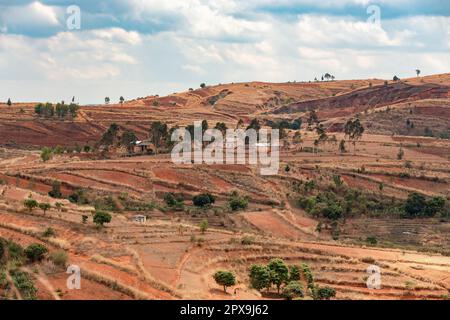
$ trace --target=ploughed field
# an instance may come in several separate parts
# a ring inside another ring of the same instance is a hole
[[[62,250],[68,254],[68,264],[81,266],[81,290],[68,290],[66,269],[45,261],[21,268],[32,277],[38,299],[282,299],[275,290],[258,292],[249,285],[249,267],[255,263],[266,264],[273,258],[281,258],[289,265],[309,264],[318,285],[336,289],[336,299],[447,299],[450,288],[450,221],[438,217],[406,219],[393,213],[381,215],[358,212],[337,223],[339,238],[334,235],[337,226],[304,210],[298,203],[299,198],[327,191],[337,175],[341,180],[341,188],[360,191],[368,197],[403,202],[412,191],[428,196],[450,198],[450,142],[437,136],[449,128],[449,74],[394,82],[371,80],[276,84],[258,83],[220,85],[162,97],[152,96],[127,102],[122,105],[82,106],[73,121],[37,118],[33,104],[0,105],[0,238],[8,239],[25,247],[32,243],[43,243],[51,253]],[[313,143],[318,137],[314,131],[301,130],[302,143],[294,143],[294,132],[289,132],[280,154],[280,171],[274,176],[260,176],[260,167],[247,165],[175,165],[167,154],[126,157],[119,154],[98,157],[83,152],[59,155],[44,163],[36,147],[96,144],[112,122],[136,132],[139,138],[146,138],[150,124],[156,120],[173,125],[187,125],[196,120],[206,120],[213,125],[220,120],[233,129],[241,118],[247,125],[255,116],[262,121],[305,117],[312,110],[316,110],[329,135],[335,135],[337,142],[329,141],[315,147]],[[354,146],[347,142],[347,153],[338,152],[338,142],[345,138],[341,132],[346,120],[358,114],[367,131]],[[211,276],[218,270],[230,270],[236,275],[237,284],[224,293]],[[381,269],[381,290],[367,289],[368,265],[378,265]],[[112,213],[112,222],[98,229],[91,220],[96,206]],[[193,196],[208,192],[217,198],[212,208],[200,209],[191,204]],[[227,205],[233,191],[248,199],[248,208],[238,211],[229,210]],[[23,204],[30,196],[39,202],[52,204],[45,213],[38,208],[30,211]],[[182,208],[168,207],[163,200],[168,193],[173,193],[183,204]],[[60,184],[61,198],[48,196],[56,182]],[[430,138],[422,136],[426,127],[436,130]],[[146,223],[134,222],[135,215],[147,216]],[[203,233],[198,226],[206,219],[209,226]],[[303,189],[311,180],[315,185],[313,192]],[[376,238],[378,243],[370,245],[365,239],[370,236]],[[54,231],[52,236],[43,236],[48,227]],[[415,123],[414,128],[405,125],[407,119]],[[77,202],[67,199],[77,193]]]

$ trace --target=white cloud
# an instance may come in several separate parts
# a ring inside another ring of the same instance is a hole
[[[2,19],[6,25],[14,25],[39,26],[56,26],[60,24],[57,15],[56,10],[49,6],[43,4],[40,2],[36,1],[24,6],[14,6],[5,8],[0,15]]]

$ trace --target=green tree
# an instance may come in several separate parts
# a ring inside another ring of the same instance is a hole
[[[301,277],[300,270],[300,268],[298,266],[294,265],[292,266],[290,266],[290,272],[289,280],[292,281],[299,281]]]
[[[329,300],[334,297],[336,296],[336,290],[330,287],[326,286],[327,287],[319,287],[315,288],[314,293],[314,299],[317,300]]]
[[[360,121],[357,117],[355,120],[349,119],[351,120],[348,120],[344,127],[344,132],[346,137],[347,137],[351,140],[353,144],[355,149],[356,149],[356,142],[361,139],[363,134],[365,130]]]
[[[134,145],[137,140],[137,138],[134,132],[130,130],[126,130],[122,135],[121,140],[121,144],[126,147],[128,152],[131,153],[132,153],[134,149]]]
[[[252,265],[250,268],[250,272],[249,276],[251,285],[256,290],[260,291],[264,288],[269,288],[271,283],[271,273],[269,269],[265,266],[263,265]]]
[[[442,212],[445,206],[446,202],[446,200],[442,197],[433,197],[432,199],[428,200],[424,209],[424,215],[431,217],[435,216],[438,212]]]
[[[47,210],[51,209],[51,205],[48,203],[39,203],[39,205],[38,205],[40,209],[44,212],[44,216],[45,215]]]
[[[118,139],[117,137],[119,129],[119,127],[116,123],[112,123],[108,129],[103,135],[100,141],[100,144],[107,146],[111,146],[115,144],[116,143]]]
[[[232,286],[236,284],[236,280],[234,275],[232,272],[228,271],[217,271],[213,276],[213,277],[217,284],[223,286],[224,292],[226,292],[227,287]]]
[[[7,105],[10,106],[12,105],[11,99],[9,98],[7,102]]]
[[[102,226],[106,223],[110,223],[112,219],[112,217],[109,213],[102,211],[96,211],[96,212],[93,218],[93,221],[97,226],[104,227]]]
[[[35,200],[31,198],[29,198],[24,201],[24,205],[29,211],[31,213],[33,209],[37,208],[38,206],[38,202]]]
[[[43,162],[46,162],[52,159],[53,155],[53,152],[51,148],[45,147],[41,150],[41,160],[42,158]]]
[[[303,297],[304,295],[303,291],[303,287],[299,281],[290,281],[283,289],[282,294],[287,300],[291,300],[297,298]]]
[[[123,104],[125,100],[123,96],[120,96],[119,100],[121,105],[122,104]]]
[[[176,201],[175,197],[173,193],[165,193],[164,198],[164,200],[167,206],[172,207],[176,205]]]
[[[426,200],[424,196],[416,192],[413,192],[409,194],[404,207],[405,211],[405,212],[408,216],[413,217],[419,216],[423,213],[426,206]]]
[[[163,146],[167,142],[168,138],[168,125],[160,121],[157,121],[152,123],[149,132],[149,137],[151,141],[154,145],[156,149],[155,152],[158,153],[158,149]]]
[[[48,192],[48,195],[51,197],[59,199],[62,198],[61,187],[61,183],[58,181],[54,181],[52,184],[52,190]]]
[[[282,259],[273,259],[269,262],[268,267],[269,270],[271,274],[271,281],[277,288],[277,292],[279,293],[280,292],[280,288],[282,284],[287,282],[289,278],[289,272],[288,268]]]
[[[204,219],[200,222],[200,226],[199,227],[202,234],[204,234],[208,228],[209,224],[208,225],[208,220]]]
[[[214,204],[215,202],[215,197],[209,193],[202,193],[204,194],[200,194],[193,197],[193,204],[198,207],[203,207]]]
[[[79,108],[80,107],[76,104],[72,103],[69,106],[69,113],[71,114],[72,118],[76,118]]]
[[[32,262],[41,261],[48,252],[48,250],[44,245],[36,243],[32,243],[34,244],[31,244],[26,248],[24,252],[27,258]]]
[[[200,86],[201,88],[205,88],[206,86],[206,84],[205,83],[201,83]]]
[[[241,197],[237,192],[233,192],[230,199],[228,203],[232,211],[244,210],[247,208],[248,204],[248,199],[244,197]]]
[[[105,97],[105,104],[109,104],[110,102],[110,98],[109,97]]]

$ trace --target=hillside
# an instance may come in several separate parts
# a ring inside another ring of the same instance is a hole
[[[272,84],[259,82],[218,85],[161,97],[151,96],[111,105],[81,106],[75,119],[38,118],[34,110],[36,103],[0,105],[0,243],[7,241],[8,254],[0,260],[0,298],[19,298],[31,293],[14,286],[18,271],[27,274],[33,296],[41,299],[282,299],[275,289],[258,291],[250,286],[249,269],[252,264],[267,264],[272,258],[282,258],[289,266],[307,264],[314,276],[316,286],[336,289],[335,299],[447,299],[450,288],[450,140],[439,138],[439,134],[448,132],[450,124],[450,74],[402,80],[398,83],[370,80]],[[280,153],[280,167],[277,175],[261,176],[259,166],[243,164],[228,165],[174,164],[168,153],[154,154],[128,153],[112,146],[109,150],[85,149],[71,150],[77,144],[95,146],[113,122],[122,130],[133,130],[141,140],[147,137],[152,121],[162,121],[171,126],[185,126],[206,119],[211,127],[221,120],[233,129],[241,118],[247,125],[255,117],[262,121],[303,118],[302,128],[286,130]],[[42,261],[29,262],[24,256],[14,257],[11,248],[26,247],[34,243],[45,245],[49,252]],[[358,115],[367,131],[354,144],[341,132],[344,122]],[[83,290],[66,290],[67,264],[80,265],[83,278]],[[318,132],[307,128],[306,121],[310,110],[316,110],[330,138],[318,143]],[[236,276],[238,283],[225,293],[212,277],[217,270],[231,270]],[[371,264],[382,268],[382,289],[376,290],[366,288],[367,268]],[[45,162],[41,157],[41,148],[58,146],[71,147],[52,154]],[[94,217],[100,212],[109,213],[113,219],[102,227],[95,224]],[[204,207],[195,204],[195,197],[208,192],[215,200]],[[416,196],[420,211],[406,210],[412,194]],[[30,208],[25,205],[29,199],[51,206]],[[66,254],[66,259],[58,264],[54,254]],[[135,222],[137,216],[145,216],[145,223]],[[345,151],[338,147],[343,140]]]

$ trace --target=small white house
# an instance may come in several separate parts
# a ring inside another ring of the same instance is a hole
[[[146,223],[147,217],[143,215],[135,215],[133,220],[135,220],[133,221],[139,223],[143,224],[141,223]]]

